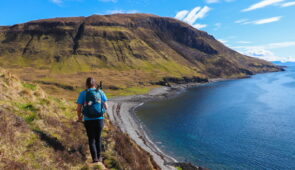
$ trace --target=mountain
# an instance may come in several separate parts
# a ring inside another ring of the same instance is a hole
[[[81,87],[81,83],[87,75],[97,76],[106,82],[106,87],[113,89],[124,89],[137,86],[149,86],[153,84],[161,84],[162,80],[176,83],[207,80],[209,78],[235,78],[262,72],[279,71],[281,68],[266,61],[243,55],[225,46],[208,33],[196,29],[187,24],[176,19],[147,14],[115,14],[113,15],[94,15],[87,17],[80,17],[45,19],[9,26],[0,26],[0,60],[1,66],[5,67],[25,80],[38,82],[47,85],[63,83],[61,86]]]

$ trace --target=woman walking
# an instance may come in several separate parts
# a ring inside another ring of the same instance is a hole
[[[95,80],[91,77],[90,77],[86,79],[86,87],[87,89],[81,92],[77,100],[77,111],[78,121],[82,121],[83,118],[84,122],[84,126],[85,126],[88,138],[90,152],[92,157],[93,163],[101,161],[101,134],[104,124],[104,118],[103,114],[107,108],[107,98],[105,94],[102,90],[96,88],[96,84]]]

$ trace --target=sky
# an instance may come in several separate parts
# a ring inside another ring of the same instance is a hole
[[[207,32],[212,35],[218,40],[233,49],[247,55],[264,59],[271,61],[280,61],[284,62],[289,61],[295,62],[295,0],[0,0],[0,25],[12,25],[38,19],[60,17],[89,16],[95,14],[102,15],[118,13],[149,13],[165,17],[173,17],[189,24],[196,28]]]

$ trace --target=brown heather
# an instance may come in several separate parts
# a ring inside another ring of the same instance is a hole
[[[75,122],[75,112],[74,105],[62,99],[49,96],[37,85],[22,82],[16,77],[1,68],[0,69],[0,132],[1,136],[0,141],[0,169],[5,169],[9,170],[14,169],[100,169],[103,167],[89,165],[90,158],[89,157],[87,141],[83,125],[80,123]],[[120,131],[106,119],[106,127],[103,133],[104,142],[103,163],[109,169],[159,169],[148,153],[144,151],[138,146],[125,134]]]

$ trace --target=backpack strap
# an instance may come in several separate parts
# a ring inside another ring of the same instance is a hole
[[[102,101],[102,94],[100,90],[97,90],[98,94],[99,92],[100,98],[101,103]]]
[[[87,89],[83,90],[85,91],[84,99],[84,103],[86,103],[86,93],[91,90]]]
[[[102,94],[100,90],[96,91],[100,94],[101,100],[101,105],[102,103],[101,108],[101,112],[104,108],[105,109],[103,104],[104,102],[102,100]]]

